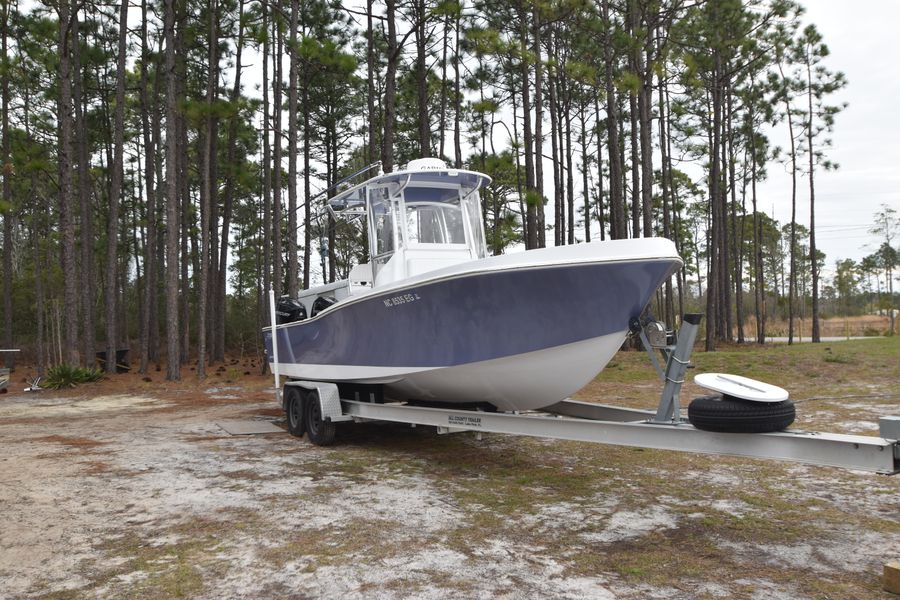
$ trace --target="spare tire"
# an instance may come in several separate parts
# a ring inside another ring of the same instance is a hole
[[[789,400],[773,403],[766,403],[746,400],[729,396],[712,395],[695,398],[688,407],[688,418],[691,424],[698,429],[717,432],[736,433],[763,433],[783,430],[794,422],[796,415],[794,403]]]

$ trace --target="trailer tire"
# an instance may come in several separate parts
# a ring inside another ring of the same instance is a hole
[[[796,415],[794,403],[789,400],[773,403],[756,402],[728,396],[712,395],[695,398],[688,407],[688,418],[691,424],[698,429],[709,431],[731,433],[765,433],[783,430],[794,422]]]
[[[305,408],[304,395],[300,389],[295,386],[286,386],[284,391],[285,397],[285,411],[287,423],[287,427],[290,434],[297,437],[303,437],[305,430]]]
[[[321,406],[317,392],[309,391],[306,397],[305,425],[309,441],[318,446],[328,446],[334,443],[336,435],[336,427],[334,422],[324,420],[322,416]]]

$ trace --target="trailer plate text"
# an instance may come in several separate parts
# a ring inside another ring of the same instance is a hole
[[[457,415],[448,415],[448,425],[456,427],[482,427],[482,421],[481,417]]]

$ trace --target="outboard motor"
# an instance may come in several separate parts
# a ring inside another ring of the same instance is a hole
[[[319,313],[337,302],[334,297],[324,296],[319,296],[313,303],[311,316],[315,316]]]
[[[276,306],[276,310],[277,324],[285,324],[305,320],[307,315],[305,306],[296,299],[291,298],[288,296],[282,296],[279,300]]]

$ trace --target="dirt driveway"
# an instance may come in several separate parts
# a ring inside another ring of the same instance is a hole
[[[369,424],[346,426],[338,447],[319,448],[285,434],[231,436],[215,423],[225,419],[282,420],[262,377],[243,377],[239,386],[222,380],[198,386],[143,382],[136,376],[64,392],[0,395],[0,597],[136,597],[529,598],[889,598],[879,584],[883,562],[900,557],[900,478],[778,463],[490,435],[479,441],[469,434],[438,436],[431,429]],[[864,429],[874,413],[896,408],[896,400],[859,400],[839,417]]]

